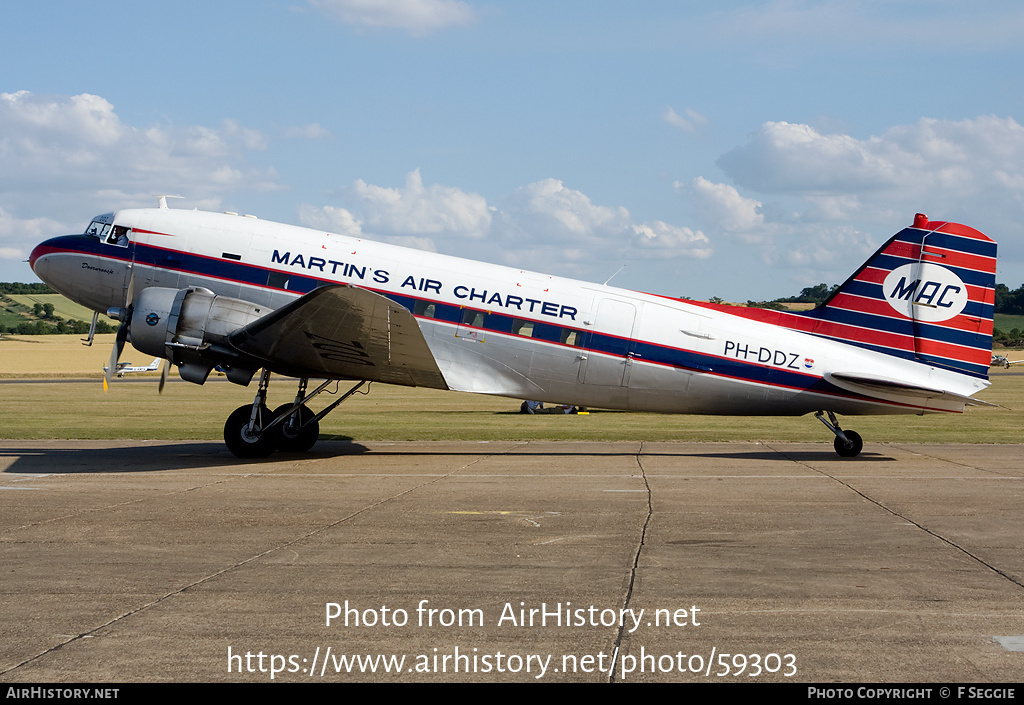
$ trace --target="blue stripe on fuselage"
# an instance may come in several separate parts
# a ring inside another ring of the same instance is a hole
[[[534,321],[532,340],[626,358],[632,349],[637,358],[633,361],[666,366],[748,382],[800,391],[872,401],[878,400],[841,389],[818,376],[780,366],[764,365],[742,359],[708,354],[647,342],[598,333],[570,326],[560,326],[544,321],[479,309],[487,313],[482,330],[511,336],[512,322],[517,319]],[[135,261],[139,264],[178,271],[185,274],[222,280],[301,295],[319,286],[340,282],[215,257],[166,249],[138,243],[135,247]],[[467,307],[365,287],[413,311],[418,300],[436,304],[434,314],[430,319],[458,325]],[[127,257],[117,257],[110,247],[88,236],[68,236],[53,240],[68,250],[127,262]],[[272,274],[289,274],[289,286],[287,290],[270,286],[266,283]],[[567,345],[559,341],[566,330],[577,331],[584,345]],[[174,266],[168,266],[168,259],[174,260]],[[893,351],[879,350],[891,355]]]

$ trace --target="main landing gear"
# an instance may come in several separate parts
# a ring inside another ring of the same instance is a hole
[[[814,416],[835,434],[834,448],[841,457],[855,457],[860,454],[863,447],[863,441],[860,435],[853,430],[842,430],[834,413],[830,411],[817,411]],[[828,417],[828,421],[823,417],[826,413]]]
[[[306,404],[328,388],[335,380],[327,380],[311,393],[306,393],[308,380],[304,378],[299,381],[299,386],[293,403],[280,405],[271,413],[266,403],[270,377],[270,371],[263,369],[258,390],[252,404],[239,407],[229,415],[224,427],[224,440],[229,450],[238,458],[258,458],[267,457],[276,450],[287,452],[305,452],[315,444],[319,435],[319,421],[367,383],[361,381],[318,414],[314,414]]]

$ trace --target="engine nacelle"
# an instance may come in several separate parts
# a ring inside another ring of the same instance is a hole
[[[132,345],[145,354],[167,358],[179,367],[179,376],[188,381],[203,385],[214,366],[221,364],[231,382],[247,385],[259,366],[240,356],[226,343],[227,335],[272,311],[240,299],[215,295],[212,291],[199,287],[177,289],[151,287],[143,290],[134,300],[129,330]]]

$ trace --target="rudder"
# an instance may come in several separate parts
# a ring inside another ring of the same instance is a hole
[[[887,242],[823,304],[810,315],[819,320],[813,332],[870,349],[987,379],[992,343],[996,257],[996,243],[977,230],[957,223],[929,220],[924,214],[917,214],[913,225],[896,234]]]

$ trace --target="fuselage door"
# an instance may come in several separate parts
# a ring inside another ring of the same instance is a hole
[[[135,244],[131,236],[131,229],[126,226],[114,224],[108,231],[103,241],[110,251],[112,256],[123,262],[124,270],[121,299],[127,305],[129,297],[133,296],[133,292],[128,291],[134,286],[132,280],[135,261]],[[144,286],[141,282],[137,282],[137,288]]]
[[[632,303],[611,299],[603,299],[598,304],[591,331],[586,334],[583,344],[584,349],[579,372],[579,379],[586,384],[608,386],[628,386],[636,342],[633,337],[633,331],[636,319],[636,308]]]

